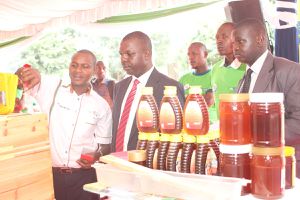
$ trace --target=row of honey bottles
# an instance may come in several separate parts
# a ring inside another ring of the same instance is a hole
[[[156,168],[161,170],[176,171],[190,173],[191,169],[191,162],[195,161],[196,165],[195,169],[196,173],[200,173],[204,174],[207,155],[211,145],[213,146],[218,158],[219,156],[218,144],[213,140],[206,139],[209,137],[203,137],[209,132],[209,117],[206,103],[201,93],[201,88],[196,86],[191,87],[185,103],[183,112],[177,96],[176,87],[166,86],[161,104],[160,112],[158,113],[157,105],[152,95],[152,88],[147,87],[143,88],[137,112],[137,124],[139,131],[139,138],[137,146],[137,149],[142,150],[146,150],[147,155],[146,166],[150,168]],[[192,159],[193,152],[195,155],[195,159]]]
[[[183,128],[187,134],[194,135],[203,135],[207,133],[209,129],[209,117],[206,103],[201,93],[201,88],[195,86],[190,88],[190,93],[187,97],[183,112],[177,96],[177,88],[174,86],[165,86],[164,97],[162,98],[160,111],[158,111],[157,104],[153,96],[153,87],[144,87],[142,90],[142,95],[140,99],[137,111],[136,117],[137,125],[139,132],[150,133],[155,133],[159,131],[164,134],[178,134],[182,132]]]

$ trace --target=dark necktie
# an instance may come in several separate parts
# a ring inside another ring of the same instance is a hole
[[[123,151],[124,138],[125,132],[126,127],[129,116],[130,111],[132,103],[134,99],[135,93],[136,95],[137,86],[140,82],[136,79],[129,94],[128,95],[123,111],[121,117],[118,128],[117,132],[116,141],[116,152]]]
[[[253,71],[253,70],[249,68],[247,71],[245,76],[244,79],[243,85],[241,90],[240,93],[248,93],[249,91],[251,80],[251,75]]]

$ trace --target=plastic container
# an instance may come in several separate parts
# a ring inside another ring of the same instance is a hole
[[[160,121],[160,127],[161,133],[168,134],[177,134],[181,133],[183,125],[182,124],[182,109],[179,101],[177,95],[177,88],[174,86],[165,86],[164,95],[161,102],[160,115],[159,117]]]
[[[179,167],[177,165],[178,162],[177,161],[180,154],[180,152],[182,148],[182,138],[181,134],[174,134],[170,136],[170,142],[167,155],[166,164],[166,170],[169,171],[175,171],[173,172],[179,171]]]
[[[252,142],[251,128],[250,117],[250,107],[248,102],[249,98],[249,94],[220,94],[219,98],[220,98],[219,110],[220,112],[220,139],[222,144],[229,145],[241,145],[248,144]]]
[[[294,187],[295,186],[296,170],[295,150],[295,148],[294,147],[286,146],[285,145],[284,151],[286,163],[285,168],[285,189],[290,189]]]
[[[189,91],[189,95],[187,97],[184,108],[183,123],[183,127],[186,133],[190,135],[202,135],[207,134],[207,133],[209,129],[209,117],[207,105],[205,101],[203,96],[201,95],[202,91],[200,86],[191,86]]]
[[[283,197],[284,193],[285,185],[285,165],[284,152],[283,147],[276,147],[272,148],[266,147],[253,147],[252,152],[253,155],[251,163],[251,192],[255,197],[263,199],[277,199]]]
[[[250,95],[251,117],[251,122],[253,138],[253,142],[254,146],[269,147],[277,147],[284,146],[284,114],[283,97],[283,93],[253,93]]]
[[[148,133],[140,132],[139,132],[137,145],[136,149],[139,150],[146,150],[148,138]]]
[[[204,136],[197,136],[196,139],[196,145],[195,162],[195,173],[198,174],[206,174],[206,165],[207,157],[209,150],[209,139],[206,135]]]
[[[251,144],[245,145],[222,145],[221,143],[220,148],[220,175],[222,176],[229,177],[244,178],[249,180],[251,179],[250,164],[251,163],[250,154],[252,146]],[[251,192],[250,184],[246,185],[248,186],[243,187],[242,192],[242,196]]]
[[[146,151],[144,150],[130,150],[132,151],[128,151],[128,161],[144,166],[146,165]]]
[[[14,111],[16,95],[17,90],[18,78],[16,75],[7,73],[0,73],[0,114],[8,114]]]
[[[170,135],[168,134],[161,134],[160,137],[160,142],[157,155],[157,169],[160,170],[166,170],[166,162],[167,154],[169,147],[170,139]]]
[[[146,163],[146,167],[151,168],[151,169],[154,168],[156,169],[156,160],[157,150],[159,146],[159,133],[151,133],[150,135],[149,133],[148,140],[146,150],[147,154]]]
[[[141,95],[137,110],[136,117],[137,126],[140,133],[141,132],[150,133],[154,133],[158,131],[159,127],[159,115],[157,105],[154,97],[153,96],[153,88],[151,87],[143,87],[141,91]]]
[[[195,149],[196,144],[196,137],[192,135],[188,135],[186,134],[184,135],[183,136],[183,142],[181,156],[180,172],[185,173],[190,173],[191,171],[191,163],[192,155]]]
[[[212,176],[207,176],[191,174],[161,171],[148,169],[149,171],[145,173],[121,170],[109,164],[96,164],[94,165],[97,175],[97,179],[107,186],[110,187],[124,190],[157,195],[182,199],[196,200],[219,199],[228,199],[232,200],[236,199],[240,199],[240,194],[241,188],[245,181],[241,179]]]

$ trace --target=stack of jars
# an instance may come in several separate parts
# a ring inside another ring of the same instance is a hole
[[[251,118],[251,125],[253,137],[253,146],[252,153],[253,155],[251,163],[251,191],[254,196],[265,199],[270,199],[279,198],[283,196],[285,185],[285,169],[284,146],[284,118],[283,93],[252,93],[250,96]]]
[[[234,177],[241,178],[250,179],[250,156],[252,144],[251,128],[250,121],[250,117],[249,94],[221,94],[219,107],[220,113],[220,175],[227,177]],[[243,187],[242,194],[250,193],[250,184]]]

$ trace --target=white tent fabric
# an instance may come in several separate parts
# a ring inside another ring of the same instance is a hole
[[[8,40],[24,36],[31,36],[41,31],[45,28],[75,24],[79,25],[91,23],[104,18],[119,15],[125,14],[140,13],[144,12],[175,7],[195,3],[205,3],[213,0],[21,0],[0,0],[0,41]]]

